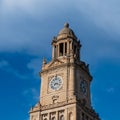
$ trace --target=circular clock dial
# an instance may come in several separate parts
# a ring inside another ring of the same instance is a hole
[[[81,80],[80,85],[80,89],[83,95],[86,95],[87,93],[87,82],[85,80]]]
[[[52,78],[49,84],[50,88],[54,90],[58,90],[62,87],[63,81],[62,83],[62,78],[60,76],[56,76]]]

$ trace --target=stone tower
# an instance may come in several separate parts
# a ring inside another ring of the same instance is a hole
[[[98,116],[91,106],[90,89],[90,84],[92,80],[92,76],[91,76],[89,71],[89,67],[85,62],[81,61],[80,56],[80,52],[81,44],[78,40],[72,29],[69,28],[69,24],[67,23],[66,23],[63,28],[56,37],[53,38],[52,43],[52,59],[48,64],[44,58],[43,62],[42,69],[40,73],[41,81],[40,99],[39,103],[36,104],[35,107],[31,108],[30,113],[30,120],[100,120],[99,116]]]

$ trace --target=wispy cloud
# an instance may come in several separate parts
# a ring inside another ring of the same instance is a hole
[[[50,0],[52,1],[44,0],[22,0],[18,1],[14,0],[2,0],[0,4],[0,17],[1,15],[0,24],[0,33],[1,31],[0,38],[0,50],[1,52],[5,51],[10,52],[20,51],[24,51],[30,54],[34,54],[38,55],[42,54],[43,50],[46,54],[50,49],[50,47],[49,47],[52,37],[57,34],[61,28],[61,23],[66,22],[65,20],[71,21],[71,23],[76,24],[74,23],[80,24],[81,18],[85,19],[86,23],[91,24],[92,22],[93,27],[89,28],[89,27],[85,29],[90,29],[88,33],[93,35],[92,37],[97,36],[94,38],[90,38],[88,39],[92,39],[91,44],[86,47],[92,50],[90,51],[94,51],[94,54],[89,52],[88,54],[90,54],[89,59],[93,59],[98,57],[98,59],[101,57],[114,57],[114,58],[118,57],[118,52],[120,40],[120,23],[119,25],[120,17],[120,13],[119,15],[120,9],[119,4],[120,2],[117,0],[110,0],[112,1],[106,0],[84,0],[78,1],[80,0],[68,1],[70,2],[66,1],[60,0],[62,1]],[[106,36],[107,37],[102,37],[98,34],[94,33],[95,31],[99,31],[99,30],[103,31],[103,32],[102,36]],[[76,27],[75,32],[81,30]],[[84,27],[85,26],[80,25],[83,29]],[[94,46],[93,48],[93,44],[94,42]],[[84,37],[83,40],[85,39]]]
[[[36,13],[38,13],[37,16],[39,15],[42,17],[44,17],[44,15],[47,15],[47,11],[52,11],[51,15],[54,14],[52,15],[56,14],[56,11],[54,11],[54,8],[56,8],[59,10],[63,9],[65,11],[68,11],[73,7],[72,11],[78,10],[79,11],[83,13],[84,13],[84,15],[99,27],[110,33],[116,34],[114,33],[116,33],[120,34],[119,32],[120,30],[120,26],[119,22],[120,20],[120,16],[119,14],[120,10],[119,6],[120,2],[119,0],[110,0],[112,1],[106,0],[90,0],[92,1],[86,0],[80,0],[82,1],[77,0],[69,2],[69,3],[62,0],[60,1],[53,0],[49,1],[45,0],[22,0],[18,1],[14,0],[2,0],[1,5],[4,13],[6,10],[9,14],[10,11],[15,12],[22,10],[28,13],[33,13],[31,14],[36,15]],[[60,13],[60,11],[57,12]],[[62,14],[64,14],[63,12]],[[63,3],[65,4],[62,4]],[[66,9],[67,7],[67,10]],[[78,17],[79,19],[79,16]]]
[[[62,7],[60,8],[62,8],[69,6],[69,5],[66,6],[65,3],[66,4],[68,3],[64,1],[64,4],[63,4],[62,5],[63,1],[59,1],[53,0],[49,1],[45,0],[22,0],[18,1],[14,0],[2,0],[1,5],[3,11],[6,12],[10,12],[8,13],[13,12],[18,12],[15,10],[19,10],[17,11],[21,10],[32,15],[37,15],[38,12],[40,15],[45,15],[43,14],[48,12],[46,11],[50,11],[56,8]],[[70,1],[69,4],[71,3]],[[52,7],[53,6],[55,7]]]
[[[73,12],[77,10],[80,12],[84,13],[84,16],[87,16],[88,20],[89,19],[99,27],[106,30],[107,31],[111,33],[111,32],[115,34],[116,32],[119,33],[120,29],[119,20],[120,22],[120,16],[119,14],[120,10],[119,5],[120,1],[118,0],[110,0],[112,1],[106,0],[90,0],[92,1],[86,0],[80,0],[82,1],[77,0],[69,2],[69,3],[64,1],[64,0],[59,1],[53,0],[49,1],[45,0],[22,0],[18,1],[14,0],[2,0],[1,4],[1,8],[8,12],[9,13],[11,9],[12,11],[12,13],[19,11],[19,9],[21,9],[26,12],[30,12],[34,15],[36,15],[37,12],[37,17],[44,17],[48,14],[49,16],[49,12],[52,11],[51,16],[55,16],[53,15],[57,13],[53,10],[57,8],[58,12],[57,10],[58,13],[60,13],[60,10],[69,11],[71,11],[71,7],[73,8],[72,10]],[[4,10],[0,12],[3,12],[4,15]],[[78,18],[81,16],[77,16]],[[65,14],[63,13],[62,13],[63,15]],[[72,13],[71,16],[73,16]],[[65,4],[62,4],[63,3]],[[68,13],[69,15],[69,12]]]
[[[39,98],[39,93],[37,89],[33,88],[29,88],[29,89],[23,91],[22,95],[26,97],[26,99],[36,102],[38,102]]]
[[[27,79],[28,77],[28,76],[21,74],[15,69],[11,66],[9,62],[5,60],[1,60],[0,63],[0,69],[1,69],[7,72],[12,74],[21,79]]]
[[[22,9],[28,11],[29,9],[29,12],[32,7],[33,6],[34,6],[36,2],[37,5],[38,0],[22,0],[18,1],[14,0],[2,0],[2,1],[1,5],[3,10],[5,11],[3,12],[7,11],[5,12],[12,12],[10,11],[14,12],[12,11],[16,12],[13,10],[17,10]]]
[[[27,65],[28,69],[31,69],[33,72],[34,77],[38,79],[40,70],[41,70],[42,61],[41,58],[35,58],[37,59],[32,59]]]
[[[83,0],[80,2],[77,3],[81,3],[76,6],[80,8],[78,9],[83,12],[86,16],[87,14],[88,19],[91,19],[92,22],[96,24],[99,28],[103,29],[109,33],[110,34],[116,34],[114,33],[120,34],[120,23],[119,25],[120,17],[120,13],[119,15],[120,10],[119,6],[120,2],[119,0],[110,0],[112,1],[106,0],[90,0],[92,1],[87,0]]]

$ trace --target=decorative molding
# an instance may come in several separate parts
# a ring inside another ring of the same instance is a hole
[[[70,108],[68,108],[68,113],[72,113],[74,108],[72,107]]]
[[[64,63],[65,62],[58,60],[60,59],[53,59],[53,61],[47,66],[49,67],[59,65]]]
[[[55,96],[52,96],[53,101],[54,99],[58,99],[60,97],[57,95],[53,95]]]
[[[98,115],[92,107],[90,108],[86,107],[84,104],[83,105],[81,101],[77,101],[77,105],[81,108],[83,108],[81,109],[90,115],[90,116],[94,116],[97,120],[99,120],[99,113]]]
[[[60,107],[71,104],[75,104],[76,102],[74,99],[68,102],[69,101],[59,102],[58,102],[54,104],[45,105],[41,107],[41,110],[53,109],[54,108]]]

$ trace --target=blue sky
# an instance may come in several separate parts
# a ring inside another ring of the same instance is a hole
[[[0,119],[21,120],[29,120],[29,114],[28,114],[30,107],[36,103],[39,99],[39,91],[40,83],[39,72],[41,68],[42,60],[45,56],[49,62],[51,58],[51,42],[54,35],[55,37],[62,28],[65,22],[69,22],[70,26],[76,34],[76,35],[81,41],[82,46],[81,53],[81,59],[85,61],[90,64],[90,69],[93,79],[91,86],[91,93],[92,105],[99,114],[102,120],[113,120],[120,119],[119,112],[120,102],[120,74],[120,32],[120,6],[119,8],[120,0],[73,0],[69,1],[59,0],[61,1],[53,0],[49,1],[45,0],[22,0],[18,1],[14,0],[0,0],[0,82],[0,107],[1,105],[0,114]]]

